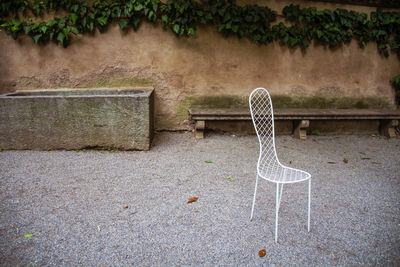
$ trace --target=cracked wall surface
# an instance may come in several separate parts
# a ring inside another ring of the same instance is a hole
[[[160,25],[143,23],[137,32],[122,32],[116,24],[110,26],[104,34],[80,35],[73,38],[70,46],[65,49],[52,43],[39,46],[34,44],[30,38],[22,36],[16,41],[0,31],[0,93],[43,88],[109,88],[153,86],[155,90],[155,126],[157,130],[191,129],[186,109],[193,107],[243,107],[247,105],[247,97],[252,89],[260,86],[268,88],[280,107],[286,107],[395,108],[394,91],[389,80],[400,73],[400,60],[395,54],[387,58],[380,55],[374,43],[369,43],[365,49],[360,49],[355,41],[333,50],[320,45],[312,45],[305,53],[299,49],[290,49],[277,43],[261,46],[244,39],[233,37],[223,38],[214,27],[199,27],[195,37],[187,38],[177,38],[170,32],[162,30]],[[300,5],[306,4],[330,9],[341,7],[370,13],[375,8],[297,1]],[[287,1],[271,1],[268,5],[274,10],[281,10]],[[263,1],[247,1],[259,4]]]

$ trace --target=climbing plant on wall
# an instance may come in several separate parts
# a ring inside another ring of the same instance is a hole
[[[245,37],[261,44],[265,44],[278,40],[292,47],[299,46],[306,49],[312,41],[320,42],[334,48],[355,38],[363,48],[370,41],[376,41],[380,52],[388,57],[390,48],[393,52],[400,53],[400,13],[394,12],[384,12],[380,9],[368,15],[363,13],[341,9],[331,10],[318,10],[314,8],[301,8],[297,5],[290,5],[283,8],[283,15],[286,22],[274,23],[277,19],[277,13],[264,6],[251,5],[241,6],[236,5],[234,0],[207,0],[200,2],[192,0],[168,0],[164,3],[157,0],[130,0],[96,1],[90,6],[87,1],[71,0],[35,0],[31,1],[21,0],[2,0],[0,6],[0,28],[15,39],[22,34],[30,35],[36,43],[45,43],[51,40],[61,44],[65,47],[69,44],[71,34],[82,34],[98,30],[102,33],[110,23],[117,22],[123,30],[130,27],[137,30],[143,20],[155,23],[161,22],[163,29],[169,29],[178,36],[191,36],[195,34],[197,25],[206,24],[216,26],[219,32],[224,35],[235,35],[240,38]],[[67,14],[62,17],[56,17],[47,21],[42,20],[41,16],[46,12],[64,10]]]
[[[396,91],[396,100],[398,105],[400,105],[400,75],[398,75],[394,77],[392,81],[394,87]]]
[[[274,41],[278,41],[290,47],[300,47],[305,50],[313,41],[334,48],[355,39],[361,47],[365,47],[370,41],[376,42],[379,52],[385,56],[389,56],[390,50],[400,58],[400,12],[388,12],[378,9],[370,14],[342,9],[328,10],[318,10],[314,7],[308,8],[302,8],[297,5],[290,5],[283,8],[282,12],[284,21],[277,23],[278,13],[265,6],[249,5],[242,6],[236,5],[235,0],[204,0],[200,1],[188,0],[130,0],[96,1],[90,4],[86,1],[74,0],[1,0],[0,5],[0,28],[15,39],[22,35],[29,35],[36,44],[44,44],[52,40],[66,48],[70,43],[72,35],[91,33],[97,31],[104,32],[111,23],[117,23],[122,30],[132,29],[136,31],[143,21],[159,24],[166,30],[170,30],[178,37],[195,35],[198,25],[212,25],[224,36],[234,35],[240,38],[247,38],[259,44],[267,44]],[[64,15],[47,20],[43,20],[43,15],[51,12]]]

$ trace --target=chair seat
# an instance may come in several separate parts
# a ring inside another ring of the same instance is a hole
[[[277,183],[293,183],[308,180],[306,179],[312,178],[310,174],[304,171],[297,169],[289,167],[284,166],[279,164],[275,164],[275,165],[257,169],[261,178]]]

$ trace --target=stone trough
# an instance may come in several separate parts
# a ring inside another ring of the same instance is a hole
[[[92,89],[88,90],[74,89],[66,90],[62,89],[39,91],[25,91],[7,94],[0,96],[0,149],[33,149],[38,150],[57,149],[76,150],[74,149],[93,148],[100,149],[115,148],[123,150],[149,150],[153,139],[154,123],[154,116],[153,112],[154,100],[153,88],[139,89]]]

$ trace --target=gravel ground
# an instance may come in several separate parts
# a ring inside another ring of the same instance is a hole
[[[313,175],[311,233],[306,230],[307,182],[285,186],[280,212],[279,244],[274,243],[275,184],[260,180],[254,220],[249,221],[255,178],[258,143],[255,136],[236,136],[210,133],[204,140],[195,140],[192,133],[160,133],[155,136],[154,146],[150,152],[52,151],[2,151],[0,157],[0,264],[6,266],[36,266],[43,265],[66,266],[179,265],[400,265],[400,139],[366,136],[310,136],[306,142],[287,136],[277,136],[278,155],[283,163],[306,170]],[[190,197],[199,197],[197,202],[186,204]],[[257,252],[266,249],[266,257],[260,258]]]

